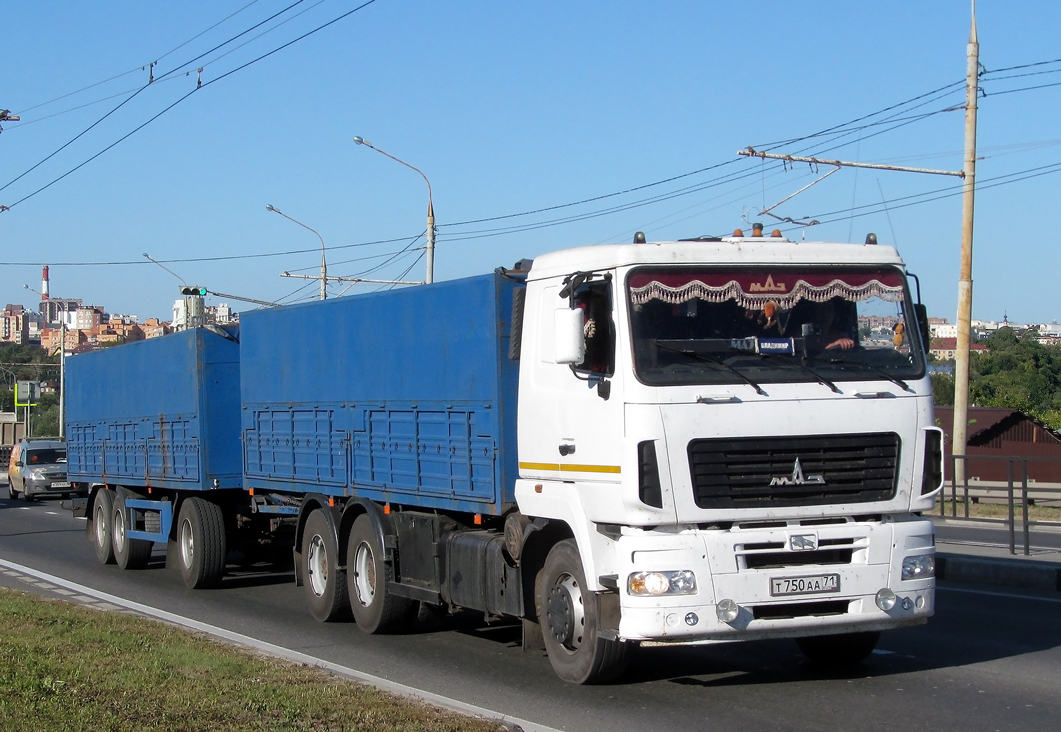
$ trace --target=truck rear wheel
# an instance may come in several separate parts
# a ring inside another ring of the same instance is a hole
[[[223,510],[218,505],[199,497],[192,497],[184,500],[179,513],[175,538],[170,540],[171,546],[167,547],[167,561],[175,561],[185,585],[192,589],[202,589],[218,586],[224,574],[227,549]]]
[[[419,610],[419,603],[408,598],[395,596],[387,591],[387,581],[392,579],[393,571],[384,561],[384,552],[368,515],[361,515],[354,521],[349,538],[347,556],[347,572],[349,601],[357,626],[372,635],[404,631],[415,619]]]
[[[314,618],[321,622],[349,619],[350,611],[346,573],[338,568],[338,546],[336,530],[333,522],[322,508],[311,512],[305,524],[301,550],[304,584],[308,606]]]
[[[841,669],[856,665],[870,655],[878,642],[880,636],[880,632],[859,632],[842,634],[797,638],[796,642],[802,652],[813,664],[830,669]]]
[[[111,532],[114,558],[119,567],[124,570],[135,569],[140,569],[146,566],[150,559],[153,543],[148,540],[128,538],[126,529],[129,524],[128,515],[124,497],[120,494],[114,499],[111,513],[112,519],[112,528]]]
[[[568,539],[554,545],[546,559],[538,588],[537,608],[547,652],[554,671],[563,680],[579,684],[605,683],[616,679],[624,671],[628,661],[630,648],[625,642],[601,638],[598,634],[599,610],[597,599],[592,592],[588,591],[580,556],[574,540]]]
[[[112,539],[112,525],[113,493],[105,488],[100,488],[94,496],[92,517],[93,525],[92,530],[93,542],[98,560],[104,564],[113,564],[115,560]]]

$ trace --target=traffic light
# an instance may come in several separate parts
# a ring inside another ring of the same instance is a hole
[[[185,286],[181,285],[180,290],[181,294],[187,296],[192,296],[205,297],[207,294],[207,288],[198,286]]]

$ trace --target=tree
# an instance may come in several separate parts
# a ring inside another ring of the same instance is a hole
[[[1032,338],[1020,339],[1010,328],[1001,328],[985,341],[989,351],[973,353],[970,364],[970,403],[975,406],[1019,409],[1033,415],[1054,429],[1061,429],[1061,347],[1041,345]]]

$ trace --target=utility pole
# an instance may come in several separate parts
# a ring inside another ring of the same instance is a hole
[[[957,333],[955,360],[955,385],[952,436],[952,455],[965,455],[967,447],[972,294],[972,262],[977,106],[979,65],[978,56],[979,52],[975,17],[975,0],[972,0],[972,17],[969,41],[967,47],[967,91],[966,112],[962,233],[960,274],[958,294]],[[955,481],[964,482],[966,470],[965,461],[955,460]]]

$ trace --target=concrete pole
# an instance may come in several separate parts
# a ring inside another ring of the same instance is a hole
[[[978,44],[975,17],[975,0],[973,0],[970,36],[967,48],[967,89],[962,230],[960,277],[958,290],[957,337],[955,360],[955,387],[952,438],[952,455],[965,455],[967,443],[972,294],[972,256],[975,179],[978,78]],[[955,477],[958,482],[965,482],[965,461],[956,461]]]
[[[66,307],[64,304],[64,317],[61,323],[60,373],[59,390],[59,413],[58,436],[63,439],[65,435],[65,349],[66,328],[65,317]]]
[[[433,204],[430,193],[430,183],[429,186],[429,197],[427,217],[425,272],[425,282],[429,284],[433,283],[434,256],[435,238],[435,221],[433,209]]]

